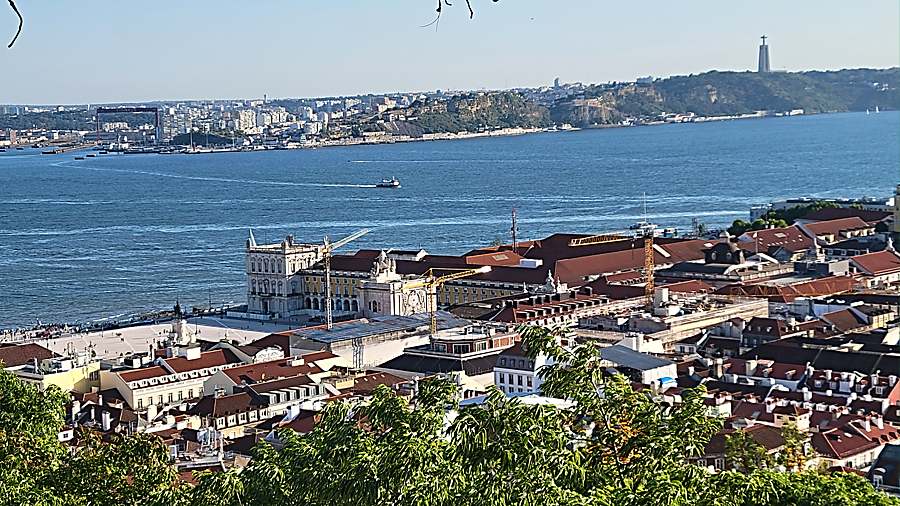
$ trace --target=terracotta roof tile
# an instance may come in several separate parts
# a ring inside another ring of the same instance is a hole
[[[900,256],[893,252],[885,250],[877,252],[851,257],[850,261],[866,274],[876,276],[888,274],[900,271]]]
[[[27,364],[36,358],[39,362],[54,357],[56,354],[50,350],[37,344],[29,343],[30,344],[12,345],[0,345],[0,362],[6,367],[17,367]]]

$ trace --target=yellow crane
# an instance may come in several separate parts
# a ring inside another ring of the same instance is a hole
[[[601,234],[599,235],[595,235],[572,239],[570,240],[568,245],[571,247],[583,246],[599,244],[622,241],[632,240],[632,238],[630,237],[618,234]]]
[[[646,279],[645,288],[645,296],[648,304],[652,304],[653,297],[655,286],[655,273],[654,238],[655,232],[654,227],[648,227],[640,234],[644,239],[644,275]],[[623,241],[634,240],[634,238],[618,234],[600,234],[570,240],[568,246],[573,247],[584,246],[600,244]]]
[[[478,268],[462,270],[439,276],[435,276],[433,268],[429,268],[425,276],[421,279],[410,282],[403,285],[402,291],[405,292],[421,288],[426,288],[426,308],[430,314],[430,334],[432,337],[436,334],[437,326],[436,310],[437,308],[437,291],[440,286],[447,282],[480,274],[488,273],[492,270],[490,266],[483,266]]]
[[[370,229],[362,229],[332,244],[327,235],[324,238],[322,253],[324,258],[325,274],[326,312],[326,326],[327,330],[333,329],[333,296],[331,286],[331,259],[333,251],[362,236],[369,233]]]
[[[649,229],[644,235],[644,272],[646,280],[645,285],[645,297],[647,305],[652,305],[654,293],[655,277],[654,234],[654,229]]]

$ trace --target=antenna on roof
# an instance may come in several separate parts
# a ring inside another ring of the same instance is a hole
[[[513,207],[511,215],[511,220],[512,224],[510,229],[512,238],[513,252],[517,253],[518,248],[517,239],[518,228],[517,223],[517,209]]]

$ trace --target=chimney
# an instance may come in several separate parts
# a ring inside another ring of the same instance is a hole
[[[745,374],[749,376],[750,375],[754,372],[757,367],[758,363],[755,359],[750,359],[746,361],[745,366]]]
[[[714,364],[714,374],[716,378],[721,378],[724,374],[724,362],[722,358],[716,358]]]
[[[71,407],[71,420],[73,424],[76,423],[78,415],[80,411],[81,407],[80,401],[76,399],[77,400],[73,400]]]
[[[104,400],[102,394],[99,394],[98,392],[97,400],[98,398],[97,403],[99,406],[103,406],[104,404]]]
[[[104,432],[108,432],[111,427],[111,416],[109,412],[105,410],[101,412],[101,427]]]
[[[884,420],[882,416],[878,415],[877,415],[872,418],[874,418],[874,422],[877,428],[880,429],[884,429]]]
[[[866,416],[863,422],[863,425],[866,432],[870,432],[872,428],[871,425],[871,421],[870,417]]]
[[[765,403],[766,412],[768,413],[772,413],[774,409],[775,405],[776,404],[772,401],[767,400]]]
[[[802,390],[803,395],[803,399],[806,403],[807,402],[811,401],[812,395],[812,394],[806,386]]]
[[[688,376],[694,376],[695,372],[695,368],[693,366],[689,366],[688,369]]]

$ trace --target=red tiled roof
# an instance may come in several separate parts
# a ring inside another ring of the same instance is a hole
[[[877,447],[881,446],[881,444],[868,439],[857,433],[846,432],[841,428],[835,428],[824,432],[812,433],[812,445],[817,453],[826,457],[834,459],[841,459],[852,456]]]
[[[152,366],[146,368],[138,369],[119,373],[119,375],[123,381],[128,382],[164,376],[171,374],[169,371],[160,366]]]
[[[814,222],[803,225],[806,230],[817,236],[825,235],[829,234],[837,236],[842,232],[869,228],[873,227],[858,217],[854,216],[852,217],[835,219],[831,220]]]
[[[30,344],[12,345],[0,345],[0,362],[5,367],[18,367],[27,364],[35,359],[39,362],[54,357],[56,354],[50,350],[37,344],[29,343]]]
[[[485,265],[496,266],[517,266],[522,258],[522,257],[517,254],[510,251],[501,251],[499,252],[494,252],[468,256],[466,258],[466,262],[471,265],[477,265],[481,266]]]
[[[856,279],[849,276],[832,276],[788,285],[771,285],[763,283],[739,285],[730,285],[720,288],[716,293],[726,295],[767,298],[771,301],[780,302],[791,302],[800,297],[814,297],[844,293],[853,290],[856,284]]]
[[[846,309],[842,310],[826,313],[821,316],[821,319],[833,325],[842,332],[848,332],[855,329],[867,326],[868,323],[860,318],[852,309]]]
[[[408,382],[408,380],[399,376],[385,372],[381,372],[370,371],[366,375],[355,378],[352,392],[363,395],[371,394],[379,385],[384,385],[391,387]]]
[[[195,405],[188,410],[189,414],[201,416],[206,416],[221,417],[239,413],[249,411],[254,407],[251,396],[244,392],[236,394],[221,396],[209,395],[205,396]]]
[[[867,274],[875,276],[888,274],[900,271],[900,258],[896,253],[886,250],[877,252],[851,257],[851,262],[857,266],[862,271]]]
[[[809,213],[803,217],[803,220],[816,221],[826,221],[853,217],[857,217],[868,223],[873,224],[891,217],[892,213],[888,211],[873,211],[850,208],[827,208]]]
[[[755,231],[749,231],[740,236],[738,240],[738,245],[746,251],[752,251],[767,252],[772,248],[782,248],[790,252],[794,252],[806,250],[813,246],[813,240],[795,225],[790,227],[767,229]]]
[[[290,365],[294,359],[288,358],[239,366],[227,369],[222,372],[237,384],[246,383],[256,383],[265,381],[311,374],[321,372],[321,370],[315,363],[304,361],[303,365]]]
[[[215,350],[201,353],[200,357],[196,359],[190,360],[185,357],[165,358],[165,364],[177,373],[197,370],[227,365],[231,363],[223,350]]]

